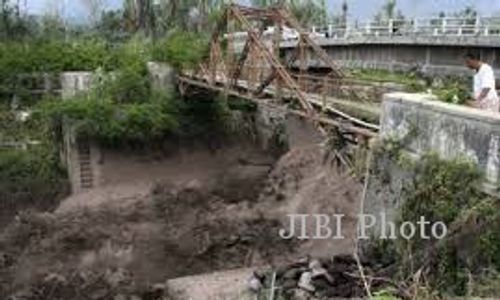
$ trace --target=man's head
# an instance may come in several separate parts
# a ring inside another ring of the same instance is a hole
[[[481,68],[481,63],[482,63],[478,56],[475,56],[477,55],[470,53],[468,53],[464,56],[465,64],[469,69],[475,70],[479,70],[480,66]]]

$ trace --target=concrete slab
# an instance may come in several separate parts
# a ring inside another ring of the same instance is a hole
[[[255,268],[246,268],[192,276],[168,280],[166,284],[168,293],[172,300],[247,300],[255,299],[254,295],[248,291],[248,281],[252,274]]]

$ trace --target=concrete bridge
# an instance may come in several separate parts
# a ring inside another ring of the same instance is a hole
[[[407,71],[417,69],[429,75],[468,75],[472,74],[462,64],[462,57],[465,52],[470,51],[480,54],[483,59],[494,67],[496,72],[500,77],[500,18],[457,19],[453,18],[433,18],[429,19],[389,20],[382,22],[368,22],[338,26],[332,25],[321,27],[314,27],[309,30],[316,41],[330,56],[342,66],[351,68],[384,69],[394,71]],[[281,44],[287,57],[291,56],[292,51],[297,45],[298,41],[289,39]],[[310,67],[323,67],[322,63],[312,57],[309,62]]]

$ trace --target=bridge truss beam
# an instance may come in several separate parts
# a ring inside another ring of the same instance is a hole
[[[315,89],[320,90],[325,93],[339,87],[341,81],[345,78],[345,73],[320,46],[316,44],[289,11],[283,7],[277,6],[266,8],[253,8],[233,4],[228,6],[217,24],[210,41],[210,52],[207,61],[203,62],[194,73],[186,74],[181,74],[180,78],[183,84],[189,84],[194,85],[197,81],[199,86],[255,101],[263,102],[262,96],[271,94],[265,91],[273,86],[272,101],[279,102],[286,98],[289,111],[311,119],[317,123],[340,126],[346,122],[341,122],[319,115],[324,112],[324,108],[318,111],[317,102],[311,100],[305,85],[307,64],[306,60],[312,57],[319,59],[327,66],[327,77],[315,83]],[[282,40],[282,32],[286,29],[290,29],[298,34],[299,43],[293,55],[286,61],[280,56],[280,44]],[[360,120],[334,108],[328,108],[339,118],[351,123],[350,129],[358,128],[357,132],[369,135],[377,130],[377,126]],[[298,62],[300,66],[298,76],[292,73],[292,66]],[[244,47],[238,53],[236,46],[237,42]],[[235,34],[236,30],[245,32],[244,36]],[[273,28],[270,39],[268,32],[267,28]],[[244,37],[244,43],[234,39]]]

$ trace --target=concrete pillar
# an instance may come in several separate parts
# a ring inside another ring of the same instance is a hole
[[[150,77],[151,83],[153,88],[158,90],[167,92],[175,89],[175,72],[173,68],[169,65],[165,63],[153,62],[148,62],[147,67]]]
[[[61,152],[61,156],[63,163],[67,168],[70,182],[73,193],[78,193],[88,189],[99,185],[101,180],[101,170],[100,166],[101,154],[98,145],[90,139],[86,139],[82,140],[77,134],[75,127],[70,120],[64,120],[63,125],[63,143]],[[88,92],[91,88],[93,75],[89,72],[66,72],[61,75],[62,101],[73,101],[73,98],[80,93]],[[85,181],[83,177],[84,170],[81,162],[84,155],[86,160],[85,171],[88,176],[91,182]],[[86,153],[82,153],[82,145],[84,146]]]
[[[91,85],[92,77],[92,73],[88,72],[66,72],[61,74],[61,87],[62,91],[61,94],[63,99],[67,100],[72,98],[80,92],[84,92],[89,90]]]
[[[431,59],[431,48],[432,47],[428,46],[424,49],[426,49],[426,55],[425,64],[426,66],[430,66],[432,62]]]

